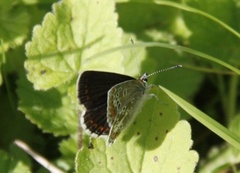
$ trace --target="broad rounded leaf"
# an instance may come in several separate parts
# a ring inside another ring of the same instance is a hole
[[[26,54],[28,58],[25,63],[25,67],[28,71],[28,79],[34,83],[35,89],[47,89],[58,86],[76,77],[76,76],[81,66],[81,70],[88,69],[95,69],[121,72],[123,70],[120,64],[122,60],[122,55],[119,53],[109,54],[103,57],[92,58],[88,58],[112,47],[115,47],[121,45],[121,31],[116,24],[117,16],[114,12],[114,1],[92,1],[84,0],[80,1],[76,0],[65,0],[53,5],[53,12],[46,15],[42,24],[34,27],[32,41],[26,44]]]
[[[177,108],[176,104],[167,97],[162,91],[155,87],[155,88],[151,90],[155,95],[143,105],[141,112],[133,123],[128,129],[124,130],[115,143],[111,146],[106,146],[104,139],[97,139],[93,140],[94,149],[90,149],[86,147],[79,151],[76,160],[76,172],[105,172],[103,173],[112,172],[123,172],[127,173],[134,172],[180,172],[184,173],[193,172],[194,169],[198,160],[198,155],[195,151],[191,150],[192,143],[190,125],[185,121],[176,122],[179,120]]]

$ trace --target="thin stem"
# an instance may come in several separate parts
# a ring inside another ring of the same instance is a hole
[[[223,76],[221,75],[217,75],[218,82],[218,86],[216,86],[218,89],[220,94],[221,102],[223,109],[224,115],[226,115],[226,120],[228,123],[227,112],[227,104],[228,102],[227,97],[225,91],[226,91],[225,84],[223,80]]]
[[[23,141],[19,140],[15,140],[14,142],[16,145],[27,153],[40,164],[46,168],[48,170],[53,173],[64,173],[64,171],[63,171],[51,163],[46,159],[32,149],[25,143]]]
[[[237,97],[238,92],[237,94],[238,87],[237,89],[238,85],[239,77],[238,75],[233,75],[230,80],[229,87],[230,85],[229,90],[229,95],[227,109],[228,107],[228,119],[229,121],[227,122],[231,121],[235,114],[236,107]]]

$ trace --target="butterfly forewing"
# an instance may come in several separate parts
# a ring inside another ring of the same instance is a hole
[[[109,126],[107,122],[107,94],[110,89],[111,88],[115,85],[126,81],[130,80],[135,79],[129,76],[113,73],[96,71],[84,71],[80,76],[77,83],[78,93],[77,95],[79,100],[81,104],[83,104],[86,110],[85,111],[81,118],[81,123],[83,127],[84,128],[90,131],[91,134],[102,135],[108,135],[109,133]]]
[[[116,85],[109,90],[108,95],[107,117],[108,123],[110,127],[110,133],[108,139],[108,144],[112,144],[116,138],[125,127],[130,124],[130,122],[134,119],[134,115],[136,115],[138,107],[139,107],[146,90],[146,86],[145,85],[141,80],[135,80],[137,79],[133,80],[127,81]]]

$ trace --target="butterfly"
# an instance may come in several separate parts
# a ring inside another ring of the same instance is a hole
[[[121,132],[128,127],[135,118],[136,115],[139,111],[143,103],[146,99],[148,95],[146,93],[150,87],[147,85],[147,81],[148,77],[154,74],[174,68],[181,67],[181,65],[177,65],[172,67],[158,71],[149,75],[145,72],[140,78],[136,79],[130,76],[125,75],[116,73],[99,71],[84,71],[79,77],[77,83],[77,96],[80,102],[85,108],[80,118],[80,123],[82,127],[85,132],[93,137],[101,137],[106,138],[108,145],[112,145]]]

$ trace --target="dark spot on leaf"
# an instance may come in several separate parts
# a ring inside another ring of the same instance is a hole
[[[114,157],[113,156],[109,159],[114,160]]]
[[[151,120],[153,119],[149,119],[149,122],[153,121]]]
[[[134,126],[136,123],[136,121],[134,121],[133,124]]]
[[[153,159],[154,162],[158,162],[158,157],[156,156],[154,156]]]
[[[155,140],[158,141],[158,137],[156,135]]]
[[[137,132],[137,135],[140,135],[140,132]]]
[[[177,167],[177,171],[179,172],[181,168],[182,167]]]
[[[169,131],[167,130],[165,131],[166,135]]]
[[[40,73],[42,75],[44,75],[46,72],[45,68],[44,70],[41,70]]]
[[[161,112],[158,114],[161,116],[164,114]]]
[[[94,147],[91,141],[88,146],[88,149],[94,149]]]

